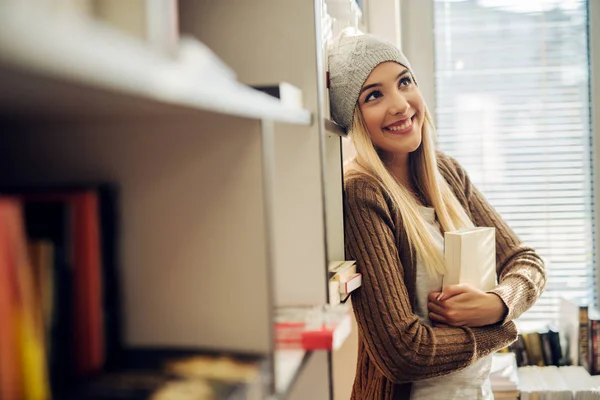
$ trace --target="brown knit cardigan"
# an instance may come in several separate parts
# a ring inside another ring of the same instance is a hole
[[[543,262],[531,247],[522,244],[514,233],[471,183],[466,173],[456,161],[438,152],[438,168],[473,221],[478,226],[496,227],[497,269],[499,284],[493,291],[503,300],[509,310],[506,319],[498,324],[477,328],[435,328],[422,324],[413,312],[416,285],[415,256],[411,253],[400,215],[380,185],[372,178],[356,172],[347,173],[345,177],[345,216],[346,258],[356,260],[363,279],[361,288],[353,294],[352,302],[359,329],[358,362],[352,397],[357,400],[410,399],[411,381],[444,375],[462,369],[477,360],[507,346],[516,339],[517,333],[513,320],[529,309],[542,293],[546,280]]]

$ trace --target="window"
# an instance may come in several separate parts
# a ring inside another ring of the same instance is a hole
[[[589,302],[595,294],[591,127],[590,122],[590,93],[587,2],[583,0],[558,1],[554,0],[523,1],[519,0],[434,0],[434,21],[436,113],[439,147],[448,154],[456,158],[467,170],[474,183],[517,233],[523,241],[535,247],[546,263],[549,280],[546,291],[537,304],[522,317],[522,321],[538,321],[556,318],[558,313],[558,298],[563,295]]]

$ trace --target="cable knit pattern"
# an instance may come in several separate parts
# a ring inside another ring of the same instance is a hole
[[[545,285],[545,273],[542,261],[530,247],[524,246],[470,182],[464,170],[452,159],[439,153],[438,157],[439,171],[450,185],[476,225],[497,227],[497,267],[500,284],[493,292],[499,295],[510,310],[504,323],[478,328],[434,328],[421,324],[412,310],[416,288],[415,257],[410,251],[400,215],[380,185],[369,176],[353,172],[345,176],[345,225],[347,258],[357,260],[359,270],[363,275],[362,288],[353,294],[352,302],[359,329],[359,349],[357,370],[352,398],[357,400],[386,399],[410,399],[410,381],[444,375],[468,366],[474,361],[506,346],[516,340],[517,332],[513,320],[532,305],[542,292]]]

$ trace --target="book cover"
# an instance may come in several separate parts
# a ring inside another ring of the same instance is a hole
[[[445,246],[444,255],[446,267],[446,273],[443,279],[443,286],[459,284],[467,284],[484,291],[493,289],[496,285],[496,259],[495,236],[495,228],[481,227],[475,228],[467,228],[451,232],[445,232]]]
[[[543,351],[543,347],[541,339],[539,332],[531,332],[529,333],[523,333],[522,335],[525,342],[525,346],[526,350],[529,360],[529,365],[545,366]]]
[[[592,375],[596,375],[600,374],[600,312],[594,308],[590,308],[588,311],[588,361],[589,367],[588,372]]]
[[[328,264],[328,271],[329,279],[343,282],[349,279],[357,273],[357,267],[355,261],[335,261]]]
[[[276,348],[281,349],[329,350],[338,349],[352,331],[349,305],[339,305],[334,307],[327,306],[305,307],[286,307],[277,309],[275,317],[275,326]]]
[[[539,333],[542,343],[544,362],[547,365],[561,366],[562,359],[561,350],[559,339],[559,334],[556,330],[550,329],[548,331]]]
[[[8,268],[13,270],[12,277],[13,286],[12,290],[13,294],[12,320],[16,329],[13,345],[16,349],[18,360],[13,364],[12,369],[21,369],[22,393],[24,399],[44,399],[49,397],[50,393],[48,371],[45,354],[44,341],[45,333],[43,327],[42,311],[39,303],[36,302],[34,272],[29,259],[22,207],[17,201],[10,201],[11,212],[4,214],[3,225],[7,230],[8,242],[5,249],[10,256],[8,260]]]
[[[530,365],[529,358],[525,346],[525,342],[522,334],[518,334],[517,340],[509,345],[509,349],[514,355],[515,353],[516,361],[519,368],[525,366]]]
[[[343,298],[344,298],[352,292],[360,287],[362,283],[362,274],[356,273],[344,281],[340,281],[339,292]]]

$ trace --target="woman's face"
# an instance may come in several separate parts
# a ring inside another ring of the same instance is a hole
[[[363,85],[359,98],[359,107],[370,136],[375,146],[387,155],[394,156],[405,156],[414,151],[420,146],[422,137],[422,129],[425,117],[425,107],[423,99],[407,68],[395,62],[385,62],[378,65],[371,73]]]

